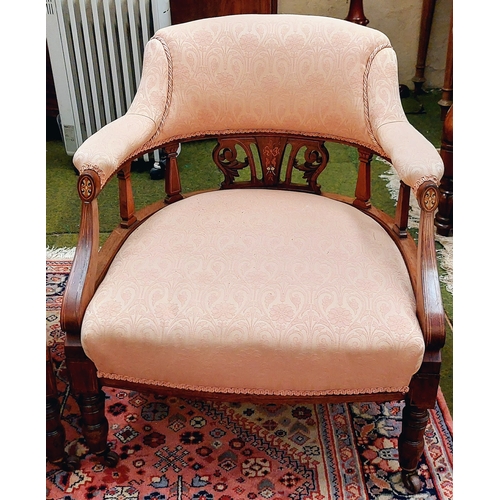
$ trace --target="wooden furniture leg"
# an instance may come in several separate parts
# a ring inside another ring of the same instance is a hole
[[[358,24],[365,26],[370,22],[365,16],[363,6],[363,0],[350,0],[349,12],[345,20]]]
[[[73,393],[79,405],[82,419],[82,433],[90,452],[98,456],[107,467],[115,467],[119,460],[119,456],[108,448],[107,439],[109,427],[105,414],[105,395],[99,385],[96,371],[94,365],[85,355],[80,347],[72,346],[67,343],[66,348],[66,360]]]
[[[415,406],[408,402],[403,410],[403,424],[398,445],[400,466],[402,470],[402,479],[405,486],[411,493],[418,493],[422,487],[420,479],[417,473],[418,462],[423,452],[424,446],[424,434],[429,419],[428,410]]]
[[[435,7],[436,0],[423,0],[421,19],[419,37],[418,52],[417,56],[416,71],[415,75],[412,80],[415,86],[415,93],[418,94],[424,93],[422,87],[426,80],[424,76],[426,60],[431,30]]]
[[[65,451],[65,431],[60,418],[60,407],[56,382],[52,361],[49,349],[47,346],[46,351],[46,458],[52,463],[67,471],[73,471],[79,468],[80,464],[78,457],[74,456],[69,456]]]
[[[439,188],[440,195],[438,209],[435,218],[435,224],[437,233],[443,236],[449,236],[453,228],[453,105],[451,105],[448,111],[444,122],[441,146],[440,154],[443,160],[444,166],[444,173]]]
[[[453,83],[453,12],[450,19],[450,26],[446,62],[444,80],[442,91],[442,98],[438,103],[441,107],[441,119],[445,120],[447,113],[451,106],[453,101],[452,97]]]
[[[405,406],[403,410],[402,429],[398,441],[399,461],[402,472],[402,480],[406,489],[415,494],[421,490],[422,484],[417,471],[419,461],[424,449],[424,435],[429,419],[428,411],[435,406],[440,377],[441,357],[440,351],[426,354],[419,372],[415,374],[410,384],[410,391],[406,396]]]

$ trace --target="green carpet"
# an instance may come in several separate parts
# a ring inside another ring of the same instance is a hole
[[[76,247],[79,228],[80,204],[76,189],[77,176],[70,157],[66,153],[55,122],[47,119],[46,188],[46,245],[50,248]],[[183,144],[179,158],[179,164],[183,193],[217,187],[223,176],[213,164],[211,154],[216,141],[209,140]],[[347,146],[329,143],[330,163],[318,179],[323,190],[353,196],[357,173],[357,150]],[[442,124],[438,102],[441,97],[440,91],[430,91],[416,99],[412,96],[401,100],[409,120],[434,146],[439,147],[441,142]],[[133,163],[132,179],[136,208],[140,208],[164,197],[164,182],[151,180],[149,173],[152,164],[140,160]],[[453,409],[452,356],[453,296],[443,285],[442,292],[444,305],[449,321],[447,343],[443,352],[442,389],[451,413]],[[101,244],[120,221],[118,209],[118,185],[116,177],[99,196]],[[379,177],[389,169],[388,164],[375,159],[372,163],[372,203],[393,216],[396,203],[391,199],[385,181]]]

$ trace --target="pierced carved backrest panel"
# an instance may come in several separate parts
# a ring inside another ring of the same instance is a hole
[[[329,155],[323,141],[305,138],[292,138],[284,136],[252,136],[247,137],[220,137],[213,153],[214,161],[225,177],[220,188],[253,187],[271,187],[320,193],[320,187],[317,182],[318,177],[328,163]]]

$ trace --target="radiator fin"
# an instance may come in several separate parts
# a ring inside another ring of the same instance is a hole
[[[142,70],[142,59],[145,45],[157,29],[170,24],[169,0],[46,0],[47,16],[47,40],[53,71],[62,128],[69,131],[73,127],[73,141],[65,142],[67,153],[71,155],[84,140],[111,121],[123,115],[130,105],[138,87]]]

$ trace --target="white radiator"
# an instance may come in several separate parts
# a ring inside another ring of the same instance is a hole
[[[71,156],[85,139],[111,121],[123,115],[129,107],[136,92],[141,75],[144,46],[157,29],[170,25],[170,11],[169,0],[46,0],[46,34],[59,112],[60,124],[66,151]]]

